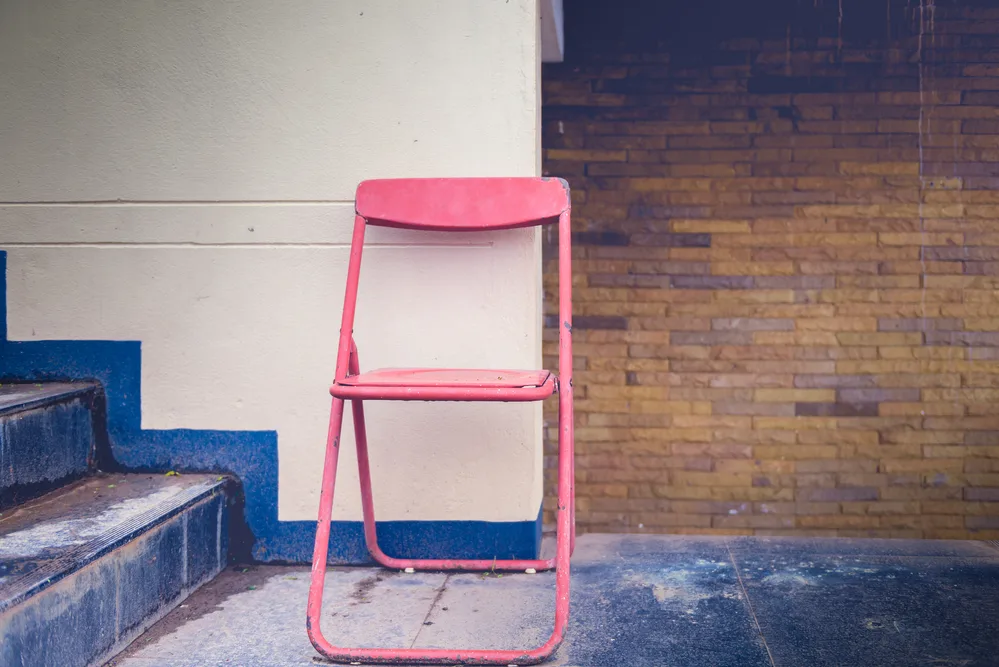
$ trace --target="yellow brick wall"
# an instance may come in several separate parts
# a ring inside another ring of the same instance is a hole
[[[723,28],[692,24],[686,39],[682,20],[634,29],[642,13],[587,10],[598,2],[567,8],[567,62],[544,69],[544,172],[569,179],[573,194],[578,520],[581,530],[732,534],[787,534],[999,539],[999,138],[999,9],[939,3],[931,10],[896,1],[837,23],[834,3],[820,3],[775,26],[748,19]],[[548,314],[556,313],[557,280],[550,252],[545,275]],[[555,368],[556,331],[546,331],[546,362]],[[548,484],[554,482],[553,444],[548,442]],[[549,437],[554,434],[554,406],[548,406]]]

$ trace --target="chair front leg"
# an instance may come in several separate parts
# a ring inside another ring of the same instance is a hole
[[[318,650],[323,640],[320,630],[320,623],[324,583],[327,567],[330,528],[344,407],[343,399],[334,398],[332,402],[323,472],[320,502],[309,591],[306,623],[309,637]]]

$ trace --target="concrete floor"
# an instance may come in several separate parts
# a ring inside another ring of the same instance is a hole
[[[566,642],[550,664],[566,667],[807,666],[999,666],[999,549],[989,543],[930,541],[586,535],[579,540],[573,562],[570,629]],[[554,580],[552,574],[495,576],[424,573],[408,574],[361,568],[335,568],[327,580],[324,626],[328,639],[340,644],[433,647],[517,648],[542,643],[552,628]],[[110,664],[122,667],[313,666],[320,662],[305,635],[304,620],[309,568],[256,566],[230,569],[190,598]]]

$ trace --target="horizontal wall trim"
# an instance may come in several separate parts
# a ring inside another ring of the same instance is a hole
[[[267,203],[215,202],[211,203],[153,203],[118,205],[0,205],[0,238],[5,246],[100,244],[177,244],[186,246],[227,245],[350,246],[355,215],[352,202],[340,203],[279,202]],[[486,246],[503,239],[522,238],[533,230],[520,230],[493,232],[428,232],[371,226],[366,233],[366,245],[433,246]]]
[[[353,205],[355,200],[288,200],[245,199],[241,200],[121,200],[41,201],[0,201],[0,207],[80,207],[177,206],[221,206],[244,205],[281,206],[314,205]]]
[[[3,243],[4,247],[39,248],[147,248],[182,249],[222,248],[237,249],[295,248],[306,249],[350,249],[350,243],[277,243],[273,242],[251,243],[237,243],[211,242],[207,243],[147,242],[138,243],[132,242],[39,243]],[[376,248],[386,249],[433,248],[453,249],[460,248],[485,248],[492,247],[493,243],[456,243],[452,244],[432,243],[373,243],[365,243],[365,250]]]

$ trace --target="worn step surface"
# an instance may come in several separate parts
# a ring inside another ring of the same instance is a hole
[[[217,575],[227,563],[229,479],[213,475],[96,474],[0,514],[0,664],[5,667],[80,666],[103,663],[203,583]]]
[[[99,395],[99,387],[91,383],[36,383],[10,384],[0,384],[0,509],[12,506],[52,489],[59,484],[81,477],[94,467],[96,452],[94,421],[95,402]]]

